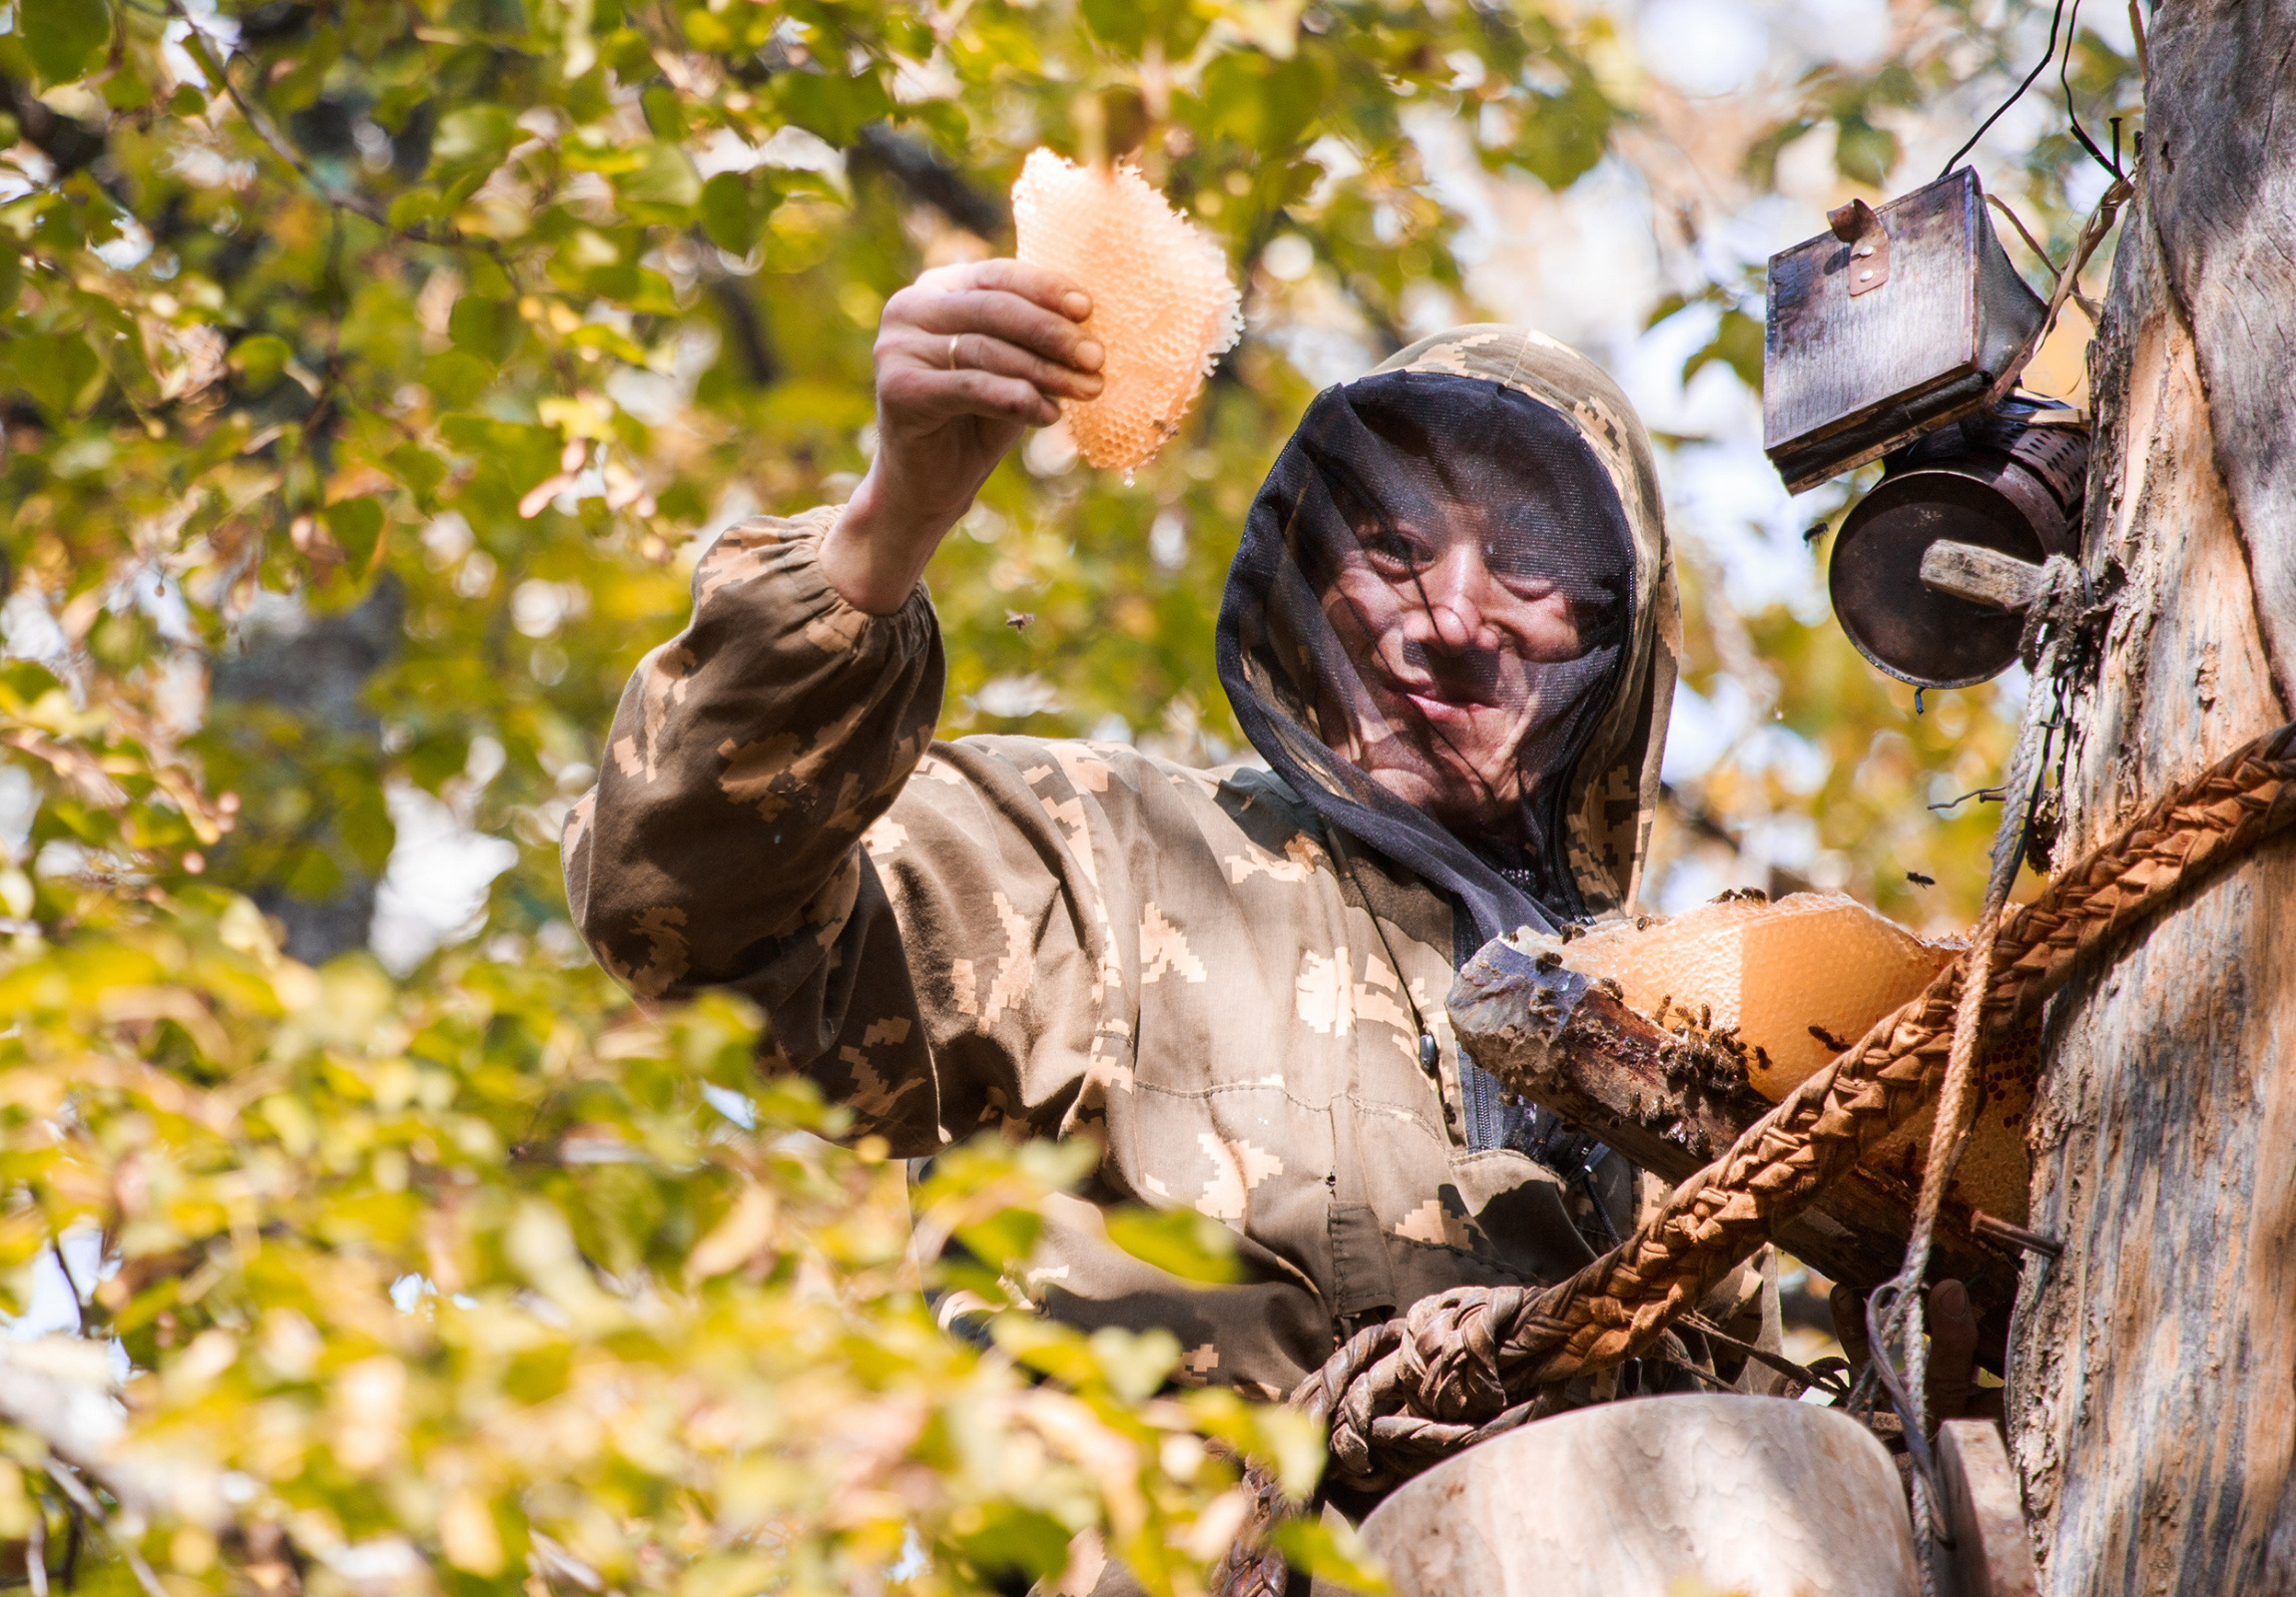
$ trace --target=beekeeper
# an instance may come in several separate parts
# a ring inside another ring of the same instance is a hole
[[[734,527],[698,563],[689,625],[645,658],[620,703],[599,784],[570,816],[563,851],[573,913],[604,965],[646,999],[732,987],[771,1017],[766,1069],[807,1074],[900,1156],[928,1156],[984,1129],[1095,1141],[1103,1156],[1082,1198],[1056,1203],[1027,1291],[1062,1321],[1176,1331],[1184,1377],[1282,1395],[1357,1327],[1455,1285],[1553,1283],[1631,1223],[1631,1172],[1502,1095],[1455,1047],[1442,1004],[1457,964],[1489,937],[1630,906],[1649,833],[1677,649],[1676,604],[1649,439],[1622,392],[1584,357],[1517,327],[1467,326],[1420,342],[1313,401],[1250,509],[1219,617],[1218,673],[1261,765],[1200,772],[1107,744],[992,735],[938,744],[944,647],[920,572],[1019,433],[1101,388],[1085,293],[1040,267],[995,261],[930,270],[886,304],[874,356],[878,453],[848,504]],[[1247,1279],[1207,1291],[1111,1246],[1097,1205],[1188,1206],[1233,1228]],[[1758,1332],[1752,1271],[1705,1309],[1712,1321]]]

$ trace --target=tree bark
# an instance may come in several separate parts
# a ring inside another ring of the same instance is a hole
[[[2010,1356],[2009,1440],[2023,1483],[2044,1592],[2052,1594],[2263,1594],[2296,1591],[2296,840],[2283,837],[2211,880],[2134,944],[2107,951],[2051,1004],[2031,1125],[2031,1228],[2062,1239],[2062,1259],[2025,1263]],[[2123,582],[2096,675],[2079,698],[2056,861],[2075,858],[2173,786],[2245,741],[2289,719],[2296,681],[2296,0],[2201,0],[2164,9],[2153,20],[2144,161],[2090,367],[2098,421],[2082,553],[2091,580]]]

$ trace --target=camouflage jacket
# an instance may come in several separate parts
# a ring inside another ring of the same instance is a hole
[[[1081,1326],[1167,1327],[1181,1338],[1184,1376],[1277,1396],[1326,1359],[1343,1330],[1458,1284],[1549,1283],[1589,1258],[1557,1176],[1517,1151],[1467,1146],[1456,1049],[1442,1004],[1455,970],[1450,902],[1334,831],[1265,769],[1190,770],[1119,746],[1006,736],[932,741],[944,683],[941,639],[922,584],[891,616],[864,615],[828,586],[817,557],[835,508],[733,528],[698,563],[690,625],[646,658],[620,702],[599,785],[570,815],[563,852],[575,918],[608,970],[650,1000],[721,984],[752,996],[771,1018],[769,1069],[806,1072],[902,1157],[927,1156],[982,1129],[1095,1140],[1104,1156],[1084,1198],[1059,1202],[1025,1288],[1046,1311]],[[1546,403],[1571,404],[1621,485],[1642,554],[1631,695],[1580,775],[1592,823],[1574,828],[1572,860],[1590,904],[1626,906],[1647,829],[1674,656],[1672,594],[1647,443],[1621,396],[1575,355],[1513,330],[1473,329],[1399,356],[1520,383]],[[1098,1204],[1189,1206],[1233,1228],[1250,1279],[1210,1290],[1176,1280],[1108,1243]]]

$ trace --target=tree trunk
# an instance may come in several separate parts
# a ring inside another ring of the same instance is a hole
[[[2108,951],[2052,1004],[2032,1125],[2032,1228],[2063,1239],[2061,1261],[2026,1263],[2010,1359],[2010,1437],[2049,1594],[2296,1592],[2296,839],[2281,837],[2203,886],[2134,945]],[[2205,0],[2164,8],[2153,21],[2143,169],[2090,367],[2098,420],[2083,551],[2091,579],[2125,578],[2098,674],[2079,703],[2057,860],[2075,858],[2173,786],[2245,741],[2289,719],[2296,700],[2296,0]]]

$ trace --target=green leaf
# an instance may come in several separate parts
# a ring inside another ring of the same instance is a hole
[[[1272,158],[1302,144],[1324,109],[1330,83],[1327,70],[1316,56],[1303,52],[1282,63],[1252,54],[1235,53],[1218,55],[1204,73],[1200,97],[1214,129],[1261,158]]]
[[[445,477],[446,465],[432,451],[410,441],[395,445],[384,458],[386,466],[397,479],[406,485],[419,501],[427,504]]]
[[[842,149],[853,144],[861,127],[891,115],[895,106],[876,72],[871,71],[856,77],[820,72],[786,72],[775,81],[775,105],[785,119]]]
[[[675,144],[688,138],[689,127],[677,93],[667,86],[657,84],[646,89],[641,96],[642,113],[649,129],[659,141]]]
[[[1030,1210],[1014,1208],[1000,1211],[955,1229],[956,1240],[980,1261],[1001,1273],[1018,1266],[1033,1248],[1042,1230],[1043,1218]]]
[[[1178,1363],[1182,1352],[1178,1338],[1169,1331],[1158,1328],[1136,1333],[1117,1327],[1104,1327],[1091,1333],[1087,1343],[1096,1364],[1112,1390],[1123,1402],[1139,1402],[1156,1393]]]
[[[17,30],[45,88],[76,80],[95,70],[105,58],[112,34],[110,0],[17,0]]]
[[[509,109],[495,104],[466,105],[441,117],[431,147],[432,175],[492,168],[509,149],[516,131]]]
[[[449,311],[448,331],[454,345],[497,367],[507,362],[527,335],[526,323],[513,303],[473,293],[460,296]]]
[[[83,336],[67,333],[36,333],[19,336],[4,350],[13,378],[53,422],[60,422],[78,413],[84,405],[91,402],[104,376],[103,364]]]
[[[274,334],[258,334],[239,341],[232,349],[231,364],[241,377],[245,391],[251,395],[261,395],[279,381],[287,364],[293,356],[292,347],[284,339]]]
[[[1900,148],[1897,136],[1885,129],[1875,127],[1861,115],[1850,114],[1839,117],[1835,161],[1836,169],[1846,179],[1876,189],[1884,187],[1899,158]]]
[[[1129,1208],[1110,1212],[1106,1223],[1110,1238],[1121,1249],[1144,1262],[1187,1281],[1213,1285],[1231,1283],[1242,1278],[1235,1256],[1233,1233],[1217,1221],[1191,1210],[1153,1210]]]
[[[384,522],[382,506],[373,498],[356,498],[326,506],[320,517],[344,555],[352,574],[363,573],[374,558]]]
[[[706,236],[721,249],[734,256],[747,256],[756,246],[759,228],[767,209],[757,203],[758,185],[750,174],[723,171],[709,179],[703,186],[701,197],[701,219]]]
[[[1710,362],[1720,360],[1726,363],[1747,386],[1758,393],[1762,388],[1764,361],[1764,329],[1762,323],[1736,309],[1727,309],[1721,315],[1715,335],[1687,359],[1682,369],[1682,377],[1685,384]]]
[[[1364,1545],[1354,1527],[1342,1522],[1335,1524],[1322,1517],[1298,1516],[1281,1521],[1270,1530],[1270,1540],[1291,1567],[1309,1575],[1321,1586],[1327,1584],[1368,1597],[1383,1597],[1392,1590],[1385,1567]]]
[[[667,143],[648,143],[640,147],[637,168],[612,180],[617,193],[634,219],[680,224],[702,198],[702,183],[692,163],[683,150]]]
[[[1531,94],[1522,115],[1520,132],[1508,154],[1552,190],[1561,191],[1594,167],[1603,157],[1615,111],[1590,78],[1582,76],[1561,94]]]

